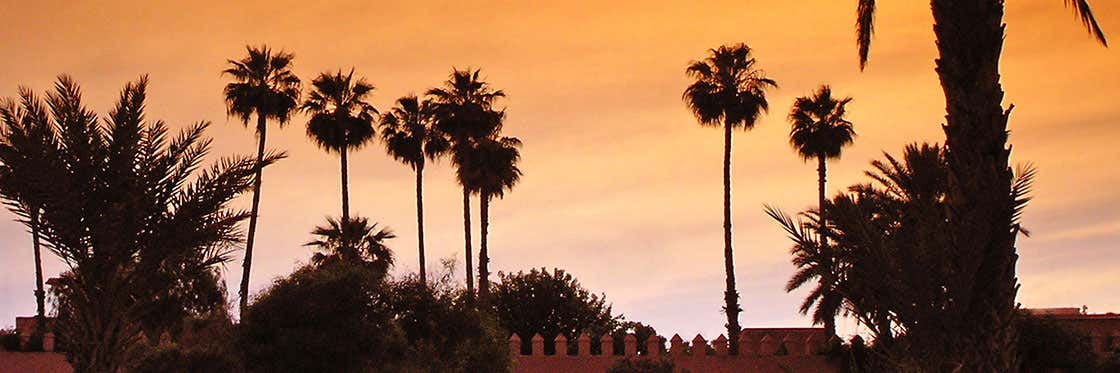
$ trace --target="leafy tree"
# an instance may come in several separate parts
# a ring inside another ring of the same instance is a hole
[[[376,136],[373,125],[379,112],[366,101],[375,88],[360,77],[356,82],[353,78],[354,69],[349,72],[345,76],[340,69],[335,74],[323,73],[313,80],[314,89],[300,108],[311,116],[307,126],[307,133],[322,149],[340,154],[342,201],[342,220],[349,220],[349,201],[347,173],[347,154],[349,150],[361,148]]]
[[[125,85],[115,106],[103,122],[83,105],[78,83],[63,75],[45,101],[51,112],[39,118],[50,131],[37,146],[47,150],[35,164],[39,172],[20,183],[20,190],[0,189],[0,195],[14,207],[24,196],[34,194],[39,202],[39,228],[47,247],[71,269],[59,282],[60,293],[56,328],[61,342],[68,346],[68,357],[76,371],[117,372],[135,355],[143,330],[151,339],[170,329],[188,315],[209,311],[225,303],[218,283],[217,266],[228,261],[230,252],[241,237],[237,225],[251,213],[227,208],[230,201],[250,189],[259,169],[283,157],[267,153],[260,162],[248,157],[226,157],[207,169],[198,169],[211,142],[201,136],[209,124],[202,122],[188,127],[169,139],[165,123],[145,120],[147,77]],[[0,164],[17,168],[24,150],[5,136],[0,143]],[[43,100],[27,97],[24,111],[42,111]],[[16,212],[26,218],[32,212],[21,208]]]
[[[455,151],[454,162],[457,166],[457,177],[462,185],[473,185],[480,194],[480,208],[481,234],[479,256],[479,290],[480,298],[487,299],[490,291],[489,276],[489,259],[487,241],[489,222],[489,205],[493,197],[502,198],[507,190],[511,189],[520,180],[521,172],[517,164],[521,158],[518,148],[522,145],[519,139],[511,137],[502,137],[497,139],[484,138],[475,140],[469,150]]]
[[[571,275],[560,269],[550,271],[542,268],[518,273],[497,273],[500,281],[494,284],[489,300],[490,306],[502,327],[522,338],[522,353],[530,353],[532,336],[539,334],[548,340],[562,333],[571,340],[586,332],[594,338],[615,331],[623,320],[621,315],[613,315],[604,295],[592,293],[586,289]],[[553,353],[549,343],[545,343],[546,353]]]
[[[322,266],[306,266],[286,277],[277,280],[252,303],[242,321],[242,345],[246,355],[246,364],[249,370],[264,372],[283,371],[300,372],[393,371],[400,363],[407,345],[401,331],[392,321],[392,315],[381,296],[385,287],[378,274],[363,267],[338,262]]]
[[[802,158],[806,160],[816,158],[818,162],[818,213],[823,213],[825,204],[826,160],[839,158],[843,147],[852,143],[855,134],[851,122],[845,118],[847,104],[851,101],[851,97],[838,99],[834,98],[829,86],[823,84],[813,96],[797,98],[789,115],[792,126],[790,133],[790,142]],[[835,316],[840,310],[840,302],[821,302],[814,314],[814,323],[823,323],[829,336],[835,335]],[[834,269],[819,273],[819,290],[825,292],[832,292],[835,284]],[[822,225],[819,234],[819,253],[828,249],[826,231]],[[826,261],[820,264],[824,267],[832,266],[827,255],[817,257]],[[786,289],[790,291],[802,285],[791,282]],[[822,294],[822,299],[832,299],[836,296]],[[823,214],[819,217],[821,222],[827,222],[827,217]],[[807,313],[808,307],[802,306],[801,313]]]
[[[775,81],[765,76],[765,72],[758,70],[750,47],[743,43],[711,49],[710,54],[702,60],[692,62],[686,70],[689,77],[695,80],[684,92],[683,99],[702,126],[724,127],[724,156],[723,165],[724,207],[723,215],[725,272],[726,277],[725,304],[724,308],[728,321],[727,325],[731,352],[737,353],[740,330],[738,316],[741,311],[738,301],[739,296],[736,289],[732,245],[731,200],[731,143],[733,129],[751,130],[762,114],[769,108],[765,90],[778,87]]]
[[[470,294],[448,286],[449,277],[444,277],[442,283],[430,286],[412,279],[391,282],[387,291],[388,302],[408,343],[406,371],[441,372],[509,372],[511,367],[507,335],[501,331],[493,317],[477,308]]]
[[[1003,109],[1004,92],[1000,84],[999,63],[1004,39],[1004,0],[957,1],[953,0],[931,0],[938,57],[936,68],[946,99],[946,156],[950,178],[945,205],[950,212],[946,233],[952,241],[943,254],[954,262],[956,281],[946,284],[948,292],[961,296],[944,311],[956,321],[945,332],[956,335],[960,346],[946,362],[978,371],[1010,371],[1016,364],[1014,319],[1015,299],[1018,288],[1015,268],[1017,260],[1015,218],[1016,202],[1012,197],[1013,173],[1009,165],[1008,120],[1012,108]],[[872,38],[876,0],[858,0],[856,29],[861,69],[865,67]],[[1062,0],[1077,15],[1081,22],[1102,45],[1106,45],[1105,37],[1086,0]]]
[[[380,122],[381,136],[389,155],[412,168],[416,175],[416,188],[419,267],[420,283],[427,283],[424,243],[423,193],[423,171],[427,161],[436,161],[450,150],[450,143],[446,135],[435,128],[433,106],[429,100],[421,100],[413,95],[398,98],[394,108],[382,117]]]
[[[477,308],[472,295],[453,286],[451,271],[426,285],[413,278],[387,282],[384,274],[365,266],[339,261],[331,261],[304,267],[285,278],[279,280],[251,305],[242,325],[240,342],[252,371],[481,372],[507,372],[511,369],[507,335],[501,332],[491,315]]]
[[[300,94],[300,80],[291,70],[294,55],[283,51],[274,53],[268,46],[257,47],[247,46],[248,55],[239,60],[228,60],[228,66],[222,73],[233,77],[233,82],[227,84],[224,90],[224,95],[228,114],[238,117],[246,127],[254,114],[257,120],[256,129],[258,140],[257,162],[263,162],[265,155],[265,146],[268,120],[276,120],[281,127],[289,121],[290,115],[297,106]],[[239,292],[239,309],[243,311],[247,304],[249,281],[259,207],[262,173],[255,174],[253,189],[253,199],[243,265],[243,272]]]
[[[437,129],[451,138],[451,150],[454,155],[470,151],[474,148],[473,142],[479,139],[491,138],[500,131],[504,115],[504,110],[495,109],[494,105],[497,100],[506,96],[503,91],[492,89],[489,84],[480,78],[480,70],[463,70],[453,69],[452,74],[442,87],[430,89],[427,94],[432,100]],[[459,181],[463,190],[463,201],[466,277],[467,290],[473,293],[474,289],[473,267],[470,219],[470,196],[479,192],[478,186],[463,183],[461,177]]]

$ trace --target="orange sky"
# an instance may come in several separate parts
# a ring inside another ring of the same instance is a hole
[[[868,71],[858,72],[853,32],[855,1],[738,1],[677,3],[568,1],[563,5],[533,5],[518,1],[487,4],[275,1],[236,5],[210,0],[152,8],[148,3],[74,4],[64,1],[0,3],[0,96],[12,96],[20,84],[43,91],[60,72],[74,75],[83,85],[89,106],[104,114],[125,81],[150,73],[149,115],[180,127],[200,120],[214,121],[215,155],[254,152],[253,132],[226,116],[221,94],[224,60],[244,55],[243,45],[264,43],[296,53],[295,72],[308,81],[320,71],[354,67],[378,87],[372,102],[381,109],[403,94],[422,92],[445,79],[451,67],[481,67],[488,81],[509,94],[506,134],[522,138],[524,179],[508,197],[493,204],[490,237],[493,269],[508,271],[544,266],[566,268],[592,290],[605,292],[618,311],[668,333],[717,335],[722,328],[721,133],[698,125],[680,101],[686,64],[721,43],[748,42],[764,70],[782,86],[770,95],[771,111],[752,132],[735,134],[733,169],[736,264],[746,326],[808,325],[795,310],[805,292],[786,294],[782,289],[791,272],[784,233],[761,212],[764,202],[793,211],[815,204],[815,165],[803,163],[788,146],[786,114],[794,97],[810,93],[820,83],[832,84],[835,92],[855,97],[848,110],[859,136],[840,161],[829,163],[829,194],[860,181],[869,161],[914,141],[942,141],[943,97],[933,70],[934,45],[928,4],[908,1],[882,1]],[[1008,35],[1002,68],[1007,103],[1016,104],[1011,120],[1013,161],[1037,164],[1036,198],[1024,218],[1034,237],[1020,241],[1021,302],[1026,306],[1089,306],[1091,311],[1120,311],[1115,289],[1120,273],[1119,171],[1120,109],[1114,100],[1120,87],[1120,54],[1095,44],[1057,0],[1014,0],[1007,7]],[[266,170],[253,287],[257,289],[309,259],[308,232],[327,215],[338,215],[338,160],[306,141],[304,116],[298,115],[284,130],[269,132],[269,148],[288,150],[290,158]],[[411,170],[385,156],[379,143],[353,154],[350,165],[352,211],[394,228],[399,273],[416,271],[415,207]],[[10,213],[0,224],[0,327],[34,312],[32,262],[28,236]],[[462,261],[461,197],[446,162],[426,173],[425,200],[430,268],[447,256]],[[1120,42],[1120,3],[1093,1],[1101,26]],[[227,282],[235,289],[240,277],[240,258],[226,267]],[[46,257],[48,275],[63,269],[55,258]]]

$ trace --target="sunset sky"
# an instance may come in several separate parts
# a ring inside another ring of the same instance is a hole
[[[294,71],[308,83],[319,72],[351,67],[378,87],[371,102],[383,110],[401,95],[422,92],[446,79],[452,67],[480,67],[486,80],[508,94],[505,133],[524,141],[521,184],[492,205],[490,243],[493,271],[515,271],[544,266],[567,269],[592,291],[606,293],[616,312],[654,326],[663,334],[715,336],[724,330],[722,235],[721,130],[700,127],[681,101],[687,63],[721,44],[747,42],[763,68],[781,87],[770,94],[771,112],[751,131],[734,134],[733,197],[735,259],[745,327],[810,325],[796,310],[805,293],[782,291],[792,271],[784,232],[762,212],[765,203],[793,212],[816,205],[816,165],[804,163],[788,145],[786,115],[794,99],[827,82],[837,94],[854,97],[847,112],[859,136],[839,161],[829,162],[829,195],[861,181],[870,161],[915,141],[943,142],[944,100],[933,68],[935,51],[928,3],[918,1],[880,1],[870,64],[862,74],[858,69],[854,33],[855,0],[678,2],[567,1],[560,5],[514,1],[467,5],[463,3],[271,1],[252,4],[200,1],[154,7],[148,2],[3,1],[0,5],[0,96],[14,96],[21,84],[43,92],[60,73],[71,74],[82,84],[88,106],[104,115],[125,82],[147,73],[151,79],[147,115],[179,127],[203,120],[213,121],[214,156],[255,152],[254,132],[224,112],[221,71],[227,59],[243,57],[245,44],[264,44],[296,54]],[[1033,162],[1039,169],[1034,200],[1024,217],[1032,236],[1019,242],[1020,301],[1025,307],[1088,306],[1091,312],[1120,312],[1117,282],[1120,278],[1120,104],[1120,52],[1096,45],[1059,0],[1010,0],[1002,72],[1007,104],[1016,104],[1010,121],[1013,163]],[[296,115],[284,129],[269,131],[268,148],[288,151],[289,158],[265,170],[252,288],[256,291],[308,260],[309,230],[340,210],[338,158],[315,147],[305,136],[306,116]],[[398,275],[417,270],[414,178],[410,169],[388,157],[377,142],[350,157],[351,211],[394,229]],[[456,258],[462,280],[462,198],[446,160],[425,173],[425,212],[429,268],[438,268],[440,258]],[[12,326],[15,316],[35,314],[31,236],[5,211],[0,218],[0,327]],[[1111,40],[1120,44],[1120,2],[1096,0],[1093,9]],[[241,273],[241,252],[223,271],[234,297]],[[65,267],[48,253],[44,265],[49,278]],[[842,322],[841,333],[857,331],[850,320]],[[249,207],[249,193],[237,205]]]

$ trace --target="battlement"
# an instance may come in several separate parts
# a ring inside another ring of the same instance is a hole
[[[739,354],[730,354],[728,339],[722,334],[710,341],[698,334],[687,343],[679,334],[668,339],[669,344],[666,350],[665,338],[654,335],[640,342],[635,334],[627,334],[623,339],[623,351],[615,351],[614,339],[608,334],[598,338],[599,354],[594,354],[591,347],[592,337],[585,333],[572,340],[563,334],[547,339],[538,334],[531,337],[531,350],[529,354],[521,354],[522,338],[515,334],[510,337],[509,341],[516,372],[557,372],[604,371],[622,359],[646,359],[672,361],[677,368],[697,372],[733,372],[744,371],[777,372],[789,370],[798,371],[831,372],[837,370],[820,353],[828,340],[823,328],[758,328],[743,330],[739,337]],[[545,342],[552,344],[555,354],[545,354]],[[573,341],[576,345],[573,354],[570,346]],[[639,343],[644,344],[645,349],[639,349]]]

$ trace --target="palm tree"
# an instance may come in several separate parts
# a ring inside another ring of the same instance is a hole
[[[844,118],[846,105],[851,101],[851,97],[839,99],[833,98],[830,87],[823,84],[813,96],[797,98],[789,115],[792,126],[790,133],[790,143],[804,160],[816,158],[818,162],[818,211],[820,224],[818,229],[820,251],[827,251],[828,241],[825,227],[827,220],[825,205],[826,160],[839,158],[843,147],[852,143],[855,134],[851,122]],[[820,320],[824,325],[828,336],[835,336],[835,314],[824,314]],[[820,279],[825,283],[833,283],[827,270]],[[827,255],[821,258],[827,260]],[[787,286],[787,291],[792,290]]]
[[[489,204],[493,197],[501,198],[520,180],[521,172],[517,164],[520,159],[520,153],[518,149],[522,144],[519,139],[511,137],[503,137],[496,139],[483,138],[476,141],[472,149],[465,151],[457,151],[454,155],[454,160],[457,167],[457,177],[462,185],[472,185],[480,195],[480,210],[481,232],[479,258],[479,297],[485,300],[489,294],[489,259],[487,241],[489,221]]]
[[[228,157],[201,169],[212,142],[203,135],[210,123],[200,122],[171,135],[165,122],[145,119],[147,77],[126,84],[116,105],[102,120],[84,105],[78,83],[62,75],[44,102],[29,98],[27,107],[50,107],[43,120],[45,133],[36,146],[44,146],[43,158],[30,160],[11,136],[0,138],[0,161],[9,171],[35,167],[35,173],[15,172],[26,177],[17,183],[4,183],[0,196],[9,207],[17,205],[34,195],[34,205],[16,212],[25,217],[37,213],[45,246],[67,266],[68,272],[59,279],[55,331],[68,347],[68,359],[79,372],[119,372],[140,352],[142,332],[150,339],[181,326],[186,319],[225,306],[217,267],[229,261],[233,248],[241,239],[240,223],[252,214],[229,206],[236,197],[251,190],[260,168],[282,159],[283,154],[266,154],[259,163],[252,157]]]
[[[947,116],[943,128],[946,134],[947,159],[952,181],[949,186],[947,206],[954,212],[948,233],[954,238],[952,257],[960,258],[960,268],[969,268],[968,272],[960,274],[962,288],[948,290],[968,292],[970,301],[957,304],[948,312],[961,315],[959,330],[969,341],[969,351],[961,351],[962,355],[975,356],[964,364],[972,371],[1007,371],[1016,366],[1012,345],[1015,340],[1012,319],[1015,315],[1017,289],[1015,235],[1012,228],[1013,201],[1008,192],[1012,186],[1012,172],[1009,166],[1010,151],[1007,145],[1007,125],[1011,108],[1002,108],[1004,93],[1000,84],[999,65],[1004,37],[1004,0],[955,1],[951,0],[932,0],[931,4],[938,56],[936,67],[946,100]],[[858,0],[856,30],[861,70],[866,66],[874,24],[875,0]],[[1097,41],[1107,46],[1105,37],[1086,0],[1063,0]]]
[[[505,110],[494,110],[494,102],[506,95],[500,90],[494,90],[480,78],[480,70],[463,70],[453,69],[452,74],[442,87],[430,89],[426,94],[432,98],[437,129],[448,135],[452,143],[452,153],[456,154],[473,149],[475,140],[494,136],[500,130]],[[478,190],[472,185],[461,184],[463,192],[464,230],[467,288],[471,293],[474,289],[470,221],[470,195]]]
[[[0,166],[0,186],[7,194],[19,197],[8,202],[9,209],[18,214],[22,211],[28,212],[23,218],[31,231],[35,273],[35,283],[36,311],[38,333],[45,327],[45,292],[43,286],[43,277],[40,238],[40,196],[28,188],[28,182],[33,179],[44,165],[42,161],[50,157],[50,149],[55,146],[47,109],[31,90],[20,88],[20,100],[5,100],[0,107],[0,119],[4,125],[0,131],[7,145],[0,148],[5,163]]]
[[[240,60],[228,60],[228,66],[222,73],[232,77],[234,81],[225,85],[224,94],[228,115],[236,116],[247,126],[251,117],[255,115],[257,120],[256,131],[258,139],[257,161],[261,162],[264,156],[268,120],[276,120],[281,127],[289,121],[290,115],[298,104],[300,92],[300,79],[291,71],[294,55],[281,51],[275,53],[267,46],[255,47],[247,46],[248,55]],[[253,197],[243,265],[243,272],[239,292],[240,311],[244,312],[247,304],[249,282],[259,208],[262,174],[259,169],[253,185]]]
[[[387,273],[388,268],[392,266],[394,259],[391,251],[386,245],[386,241],[397,236],[388,228],[378,229],[377,223],[370,223],[365,217],[356,217],[343,220],[331,218],[327,218],[328,224],[324,226],[317,226],[311,233],[319,238],[304,244],[322,250],[312,256],[312,264],[319,266],[336,264],[355,265],[367,268],[382,276]]]
[[[446,136],[434,127],[433,109],[430,101],[418,99],[415,95],[409,95],[398,99],[395,107],[381,118],[380,126],[382,139],[390,156],[412,168],[416,175],[416,188],[419,264],[420,283],[426,284],[423,211],[423,171],[427,160],[434,161],[446,154],[451,146]]]
[[[685,72],[695,80],[684,92],[683,99],[702,126],[722,126],[724,130],[724,160],[723,164],[724,208],[724,252],[726,279],[725,310],[728,320],[728,337],[732,353],[737,353],[740,330],[738,315],[741,310],[738,304],[738,294],[735,287],[731,225],[731,144],[733,128],[751,130],[762,113],[768,110],[765,90],[778,87],[775,81],[766,77],[763,71],[756,69],[756,61],[751,54],[751,49],[744,43],[712,49],[705,59],[691,63]]]
[[[374,86],[361,78],[355,81],[353,77],[354,69],[344,75],[341,70],[333,74],[322,73],[312,81],[314,89],[300,108],[311,116],[307,126],[307,133],[320,147],[330,152],[340,153],[342,202],[342,220],[349,220],[349,204],[347,170],[347,152],[352,149],[359,149],[373,139],[375,135],[373,124],[378,111],[365,100],[373,93]]]

